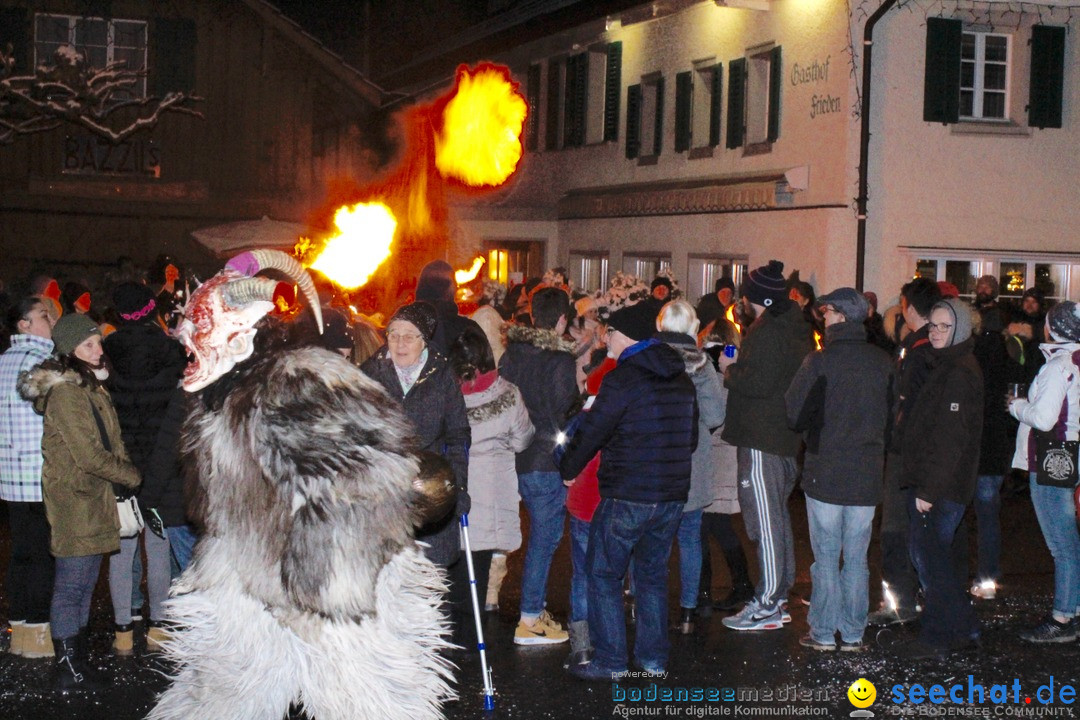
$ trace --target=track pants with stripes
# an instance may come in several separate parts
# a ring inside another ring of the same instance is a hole
[[[796,481],[797,469],[795,458],[776,455],[754,449],[739,447],[737,453],[738,481],[738,494],[744,522],[749,539],[756,544],[760,572],[754,598],[764,607],[773,607],[779,600],[788,598],[788,593],[795,581],[795,564],[792,528],[788,502]]]

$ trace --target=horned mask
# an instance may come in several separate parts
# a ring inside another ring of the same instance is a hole
[[[177,331],[177,336],[193,358],[184,371],[183,386],[188,392],[196,392],[206,387],[251,356],[254,350],[255,324],[274,308],[280,298],[290,303],[296,298],[292,283],[256,276],[261,271],[276,270],[295,282],[311,307],[321,333],[322,319],[318,296],[311,278],[297,260],[283,252],[274,250],[253,250],[233,257],[219,273],[198,287],[192,294],[184,310],[184,319]]]

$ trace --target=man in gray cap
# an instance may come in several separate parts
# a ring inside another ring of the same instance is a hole
[[[840,633],[840,651],[864,650],[863,636],[869,607],[869,574],[867,555],[875,507],[881,500],[886,431],[894,396],[894,373],[888,353],[867,342],[864,324],[869,302],[857,291],[845,286],[818,299],[825,323],[824,349],[807,355],[785,395],[789,425],[803,434],[806,444],[803,480],[814,560],[811,570],[813,596],[808,617],[809,631],[799,644],[820,651],[837,650],[836,633]]]

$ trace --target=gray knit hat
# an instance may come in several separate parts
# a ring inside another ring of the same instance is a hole
[[[95,322],[86,315],[79,313],[67,313],[58,320],[52,331],[52,338],[57,355],[68,355],[80,344],[94,334],[101,335],[101,331]]]
[[[1061,301],[1052,307],[1047,316],[1052,336],[1057,339],[1066,342],[1076,343],[1080,342],[1080,307],[1074,301]]]

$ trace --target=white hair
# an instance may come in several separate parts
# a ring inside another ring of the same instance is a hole
[[[656,324],[658,330],[691,335],[696,335],[700,324],[694,309],[689,303],[683,300],[674,300],[665,304],[662,308],[657,319]]]

